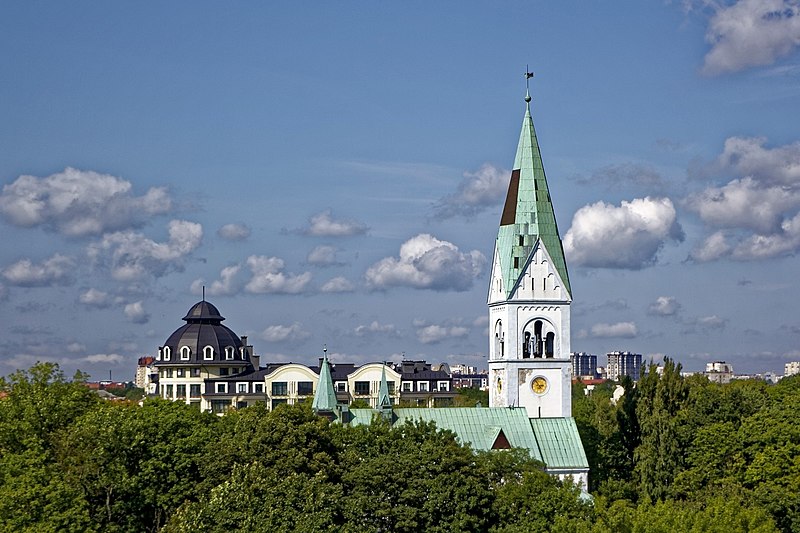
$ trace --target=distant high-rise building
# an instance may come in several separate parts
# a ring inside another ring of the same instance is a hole
[[[800,361],[793,361],[785,364],[785,369],[784,376],[790,376],[800,374]]]
[[[135,382],[136,387],[144,389],[145,394],[154,394],[157,392],[158,378],[158,372],[154,365],[155,361],[155,357],[150,356],[139,357],[137,368]]]
[[[594,378],[597,374],[597,356],[595,355],[584,352],[572,352],[570,355],[572,367],[572,374],[573,378],[584,377],[590,377]]]
[[[734,375],[733,366],[723,361],[714,361],[706,364],[706,368],[704,375],[711,381],[719,383],[729,383]]]
[[[622,377],[627,376],[636,381],[640,380],[640,375],[642,359],[642,355],[629,352],[614,351],[607,354],[608,362],[606,370],[608,380],[619,381]]]

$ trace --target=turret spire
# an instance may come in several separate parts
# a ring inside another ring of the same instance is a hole
[[[320,374],[318,386],[312,404],[312,409],[316,412],[335,412],[337,407],[337,399],[330,369],[330,364],[327,358],[327,347],[323,347],[323,359],[320,366]]]
[[[508,191],[497,237],[497,249],[502,269],[504,286],[508,295],[512,291],[523,272],[531,252],[538,241],[545,247],[568,293],[572,294],[562,245],[557,226],[536,134],[530,110],[530,93],[526,90],[526,108]],[[526,85],[534,73],[526,72]]]
[[[386,364],[384,363],[382,367],[381,382],[380,382],[378,403],[377,408],[382,411],[387,409],[391,409],[392,403],[389,394],[388,386],[388,382],[386,376]]]

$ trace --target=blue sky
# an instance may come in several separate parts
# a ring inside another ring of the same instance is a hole
[[[137,357],[156,352],[206,285],[206,294],[239,335],[247,335],[264,361],[314,362],[326,343],[334,360],[358,363],[405,357],[486,366],[486,292],[493,245],[523,114],[525,65],[534,70],[532,110],[573,285],[572,350],[603,354],[611,350],[634,350],[651,357],[672,356],[690,370],[701,370],[708,360],[727,360],[740,372],[781,371],[785,361],[800,359],[796,252],[800,249],[800,52],[800,5],[793,0],[720,2],[286,3],[169,2],[161,3],[5,2],[0,9],[0,321],[0,374],[46,359],[105,378],[131,379]]]

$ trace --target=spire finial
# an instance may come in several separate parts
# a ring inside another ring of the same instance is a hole
[[[205,285],[202,285],[202,300],[204,303],[205,299]]]
[[[526,77],[526,94],[525,99],[526,103],[531,101],[531,97],[529,91],[529,81],[534,75],[534,73],[530,71],[529,67],[526,63],[525,79]]]

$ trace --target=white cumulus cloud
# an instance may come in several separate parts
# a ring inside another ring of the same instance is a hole
[[[261,337],[265,340],[271,342],[298,341],[307,338],[311,335],[309,332],[303,330],[299,323],[295,323],[291,325],[275,325],[269,326],[262,332]]]
[[[112,304],[112,300],[108,293],[94,288],[90,288],[78,296],[80,303],[89,307],[104,308],[108,307]]]
[[[247,239],[251,234],[251,229],[246,224],[240,223],[232,223],[224,225],[218,229],[217,234],[220,237],[226,240],[235,241],[241,241]]]
[[[664,316],[671,316],[676,315],[681,308],[681,304],[677,301],[675,297],[665,296],[660,296],[648,307],[648,313],[653,315]]]
[[[792,218],[783,222],[779,231],[768,235],[756,234],[744,239],[735,246],[731,254],[733,259],[742,260],[754,260],[793,255],[800,251],[800,212]]]
[[[253,275],[245,287],[246,292],[259,294],[266,293],[278,293],[295,294],[303,292],[311,280],[312,276],[308,271],[297,275],[283,273],[285,264],[281,258],[253,255],[247,258],[246,263]]]
[[[767,139],[763,137],[730,137],[725,140],[723,151],[717,159],[717,163],[723,171],[728,171],[739,177],[752,177],[761,182],[772,185],[800,185],[800,142],[772,148],[765,148]]]
[[[39,263],[35,263],[27,258],[21,260],[3,269],[2,276],[9,285],[27,287],[40,287],[56,285],[70,285],[73,281],[73,274],[76,264],[72,258],[56,253],[51,257]]]
[[[706,32],[706,41],[712,46],[705,58],[703,68],[704,74],[713,75],[739,71],[751,67],[771,64],[792,52],[800,43],[800,4],[795,0],[739,0],[733,4],[719,6],[711,19]]]
[[[143,324],[149,322],[150,315],[145,311],[142,300],[125,305],[124,313],[128,320],[137,324]]]
[[[765,148],[765,138],[751,138],[731,137],[726,140],[722,154],[716,159],[719,171],[733,174],[736,178],[721,186],[712,186],[689,196],[683,201],[688,210],[696,213],[705,224],[716,231],[693,249],[688,258],[701,262],[729,258],[736,260],[756,260],[796,254],[800,249],[800,237],[797,218],[800,207],[800,142],[773,148]]]
[[[86,171],[68,167],[62,172],[43,178],[27,175],[20,176],[13,182],[4,186],[0,199],[0,211],[12,224],[23,227],[41,226],[52,231],[75,237],[100,234],[142,225],[152,216],[167,213],[172,209],[172,202],[166,188],[151,188],[142,196],[134,196],[130,182],[117,177],[92,171]]]
[[[715,227],[748,229],[763,232],[772,232],[778,228],[786,212],[800,207],[800,190],[795,190],[782,186],[765,187],[751,177],[731,181],[722,187],[710,187],[699,193],[689,196],[686,200],[687,208],[696,213],[706,223]]]
[[[690,253],[689,258],[694,261],[701,262],[713,261],[719,259],[728,255],[732,248],[723,231],[717,231],[709,236],[700,244],[695,247]]]
[[[183,260],[201,244],[203,232],[201,224],[180,220],[171,220],[168,225],[169,237],[167,242],[156,242],[139,233],[130,231],[112,233],[104,235],[100,241],[89,245],[88,254],[94,261],[108,266],[114,279],[122,281],[131,281],[141,279],[148,275],[159,277],[173,270],[182,270]]]
[[[467,217],[473,216],[489,208],[500,205],[508,187],[510,176],[510,171],[499,169],[489,164],[484,164],[475,172],[465,172],[462,181],[458,184],[456,192],[440,199],[434,206],[434,215],[439,218],[448,218],[460,215]]]
[[[410,239],[401,245],[398,257],[387,257],[377,262],[368,269],[365,275],[368,286],[373,289],[385,289],[392,286],[403,286],[423,289],[464,291],[469,289],[475,280],[484,270],[486,263],[486,257],[477,250],[462,253],[457,246],[449,242],[440,240],[428,234],[420,234]]]
[[[368,228],[365,224],[353,220],[343,219],[335,219],[330,210],[326,210],[310,218],[308,227],[301,231],[306,234],[311,236],[326,237],[343,237],[363,234],[367,232]]]
[[[119,354],[111,353],[113,354],[93,354],[82,357],[76,360],[79,362],[96,363],[104,363],[119,364],[125,362],[125,357]]]
[[[351,292],[355,290],[354,284],[344,277],[338,276],[329,280],[322,285],[321,290],[324,293],[336,293]]]
[[[240,279],[239,274],[243,267],[239,264],[224,267],[220,272],[220,279],[212,282],[211,285],[206,287],[207,293],[213,296],[228,295],[233,295],[239,293],[244,285],[244,280]],[[197,279],[192,282],[190,290],[194,294],[201,294],[204,286],[206,285],[204,279]]]
[[[336,255],[338,251],[336,247],[328,245],[319,245],[310,251],[307,257],[307,263],[318,266],[332,266],[341,264],[337,260]]]
[[[377,321],[374,321],[369,324],[357,326],[354,330],[356,336],[362,337],[375,334],[380,335],[397,335],[397,328],[392,324],[382,324]]]
[[[444,326],[435,324],[419,327],[417,330],[416,334],[419,341],[424,344],[436,344],[448,338],[459,338],[468,335],[470,329],[460,326]]]
[[[667,198],[647,198],[622,201],[619,207],[601,201],[581,208],[574,215],[571,226],[562,242],[570,263],[590,267],[632,269],[641,269],[655,263],[659,251],[667,242],[682,241],[684,237],[683,232],[677,221],[676,211],[671,200]]]
[[[638,328],[634,322],[618,322],[616,323],[600,323],[593,325],[590,329],[589,336],[596,338],[633,338],[637,336],[638,332]]]
[[[706,329],[723,329],[727,323],[727,319],[720,318],[716,315],[711,315],[698,318],[696,322],[698,325]]]

